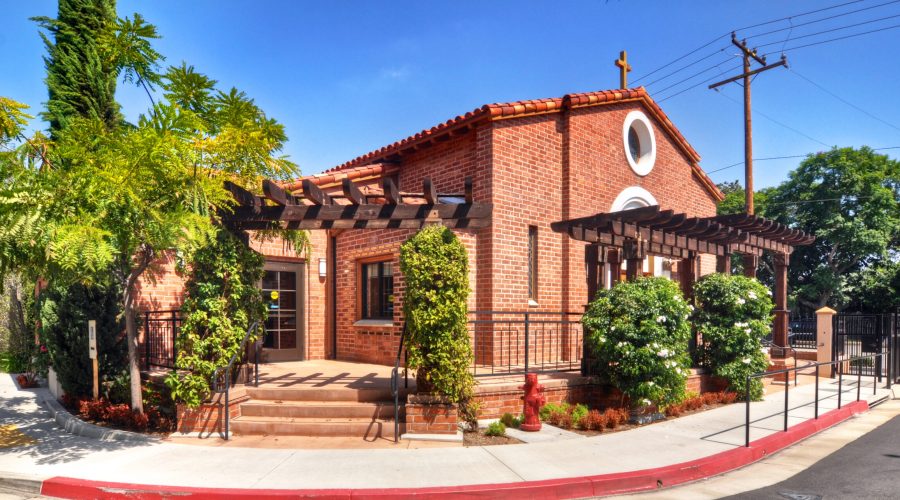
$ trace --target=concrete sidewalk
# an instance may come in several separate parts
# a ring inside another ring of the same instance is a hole
[[[526,482],[603,475],[658,468],[700,460],[720,453],[743,449],[745,405],[736,404],[627,431],[553,442],[487,447],[402,449],[331,449],[307,450],[204,447],[161,442],[102,441],[68,434],[57,426],[41,404],[50,394],[44,389],[19,390],[8,375],[0,375],[0,424],[13,424],[37,442],[31,445],[0,449],[0,477],[25,477],[40,481],[57,476],[121,483],[214,488],[319,489],[388,488],[417,488]],[[751,406],[751,440],[782,436],[784,397],[780,391]],[[789,425],[795,426],[813,418],[813,385],[790,388]],[[837,407],[837,383],[823,378],[820,385],[820,416]],[[862,398],[871,402],[889,397],[889,392],[881,387],[874,396],[871,378],[863,381]],[[856,380],[845,380],[842,396],[844,405],[856,399]]]

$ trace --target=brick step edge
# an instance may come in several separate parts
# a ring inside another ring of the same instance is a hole
[[[430,498],[470,498],[474,497],[551,499],[562,498],[582,498],[647,491],[698,480],[727,472],[750,464],[860,413],[867,411],[869,407],[866,401],[856,401],[824,414],[817,420],[807,420],[784,432],[777,433],[752,442],[750,447],[739,447],[692,461],[651,469],[601,475],[512,483],[413,488],[349,489],[227,489],[175,486],[144,485],[95,481],[63,477],[54,477],[43,481],[41,495],[63,498],[122,498],[161,499],[176,496],[194,499],[238,499],[303,497],[308,498],[351,499],[420,499],[426,496]]]
[[[311,415],[309,418],[384,418],[394,416],[394,407],[393,402],[389,403],[383,402],[321,401],[289,401],[277,402],[273,400],[251,400],[241,404],[241,416],[254,417],[287,418],[304,418],[304,415]],[[405,405],[401,404],[398,409],[401,417],[405,415]]]

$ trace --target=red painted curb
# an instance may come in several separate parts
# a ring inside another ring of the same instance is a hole
[[[463,499],[491,498],[542,499],[578,498],[638,492],[676,485],[724,473],[749,464],[849,418],[853,415],[867,411],[869,407],[867,401],[856,401],[819,416],[819,420],[807,420],[783,432],[777,433],[752,442],[750,447],[740,447],[696,460],[650,469],[592,476],[512,483],[419,488],[355,489],[311,489],[299,490],[185,487],[102,482],[56,476],[44,481],[41,490],[42,495],[74,499],[119,498],[145,500],[189,497],[193,500],[214,499],[300,498],[335,499],[405,499],[427,497]]]

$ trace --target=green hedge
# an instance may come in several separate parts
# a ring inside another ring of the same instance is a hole
[[[420,391],[435,392],[454,402],[464,402],[471,397],[475,381],[469,369],[474,359],[467,330],[468,262],[465,248],[452,231],[442,226],[427,226],[401,245],[400,266],[405,282],[403,305],[408,339],[407,343],[409,367],[417,370],[417,380]]]
[[[760,341],[771,331],[773,304],[770,291],[755,279],[742,276],[718,274],[706,275],[696,283],[694,289],[697,310],[694,316],[694,324],[702,339],[702,357],[714,374],[727,380],[730,389],[746,397],[746,379],[748,375],[766,370],[768,362]],[[752,399],[757,400],[763,396],[763,386],[761,380],[755,379],[749,388]]]

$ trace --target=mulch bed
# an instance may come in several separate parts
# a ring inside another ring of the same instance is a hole
[[[484,429],[480,429],[476,431],[468,431],[464,432],[464,446],[487,446],[500,445],[519,444],[523,441],[507,436],[488,436],[484,434]]]

